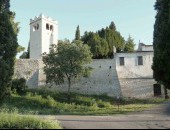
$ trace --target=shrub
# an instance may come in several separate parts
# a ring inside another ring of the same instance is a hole
[[[11,113],[13,114],[6,113],[2,113],[1,111],[0,116],[0,129],[61,129],[60,125],[56,122],[56,123],[40,119],[35,117],[27,116],[21,116],[17,114]]]
[[[15,91],[19,94],[24,94],[26,89],[28,88],[26,84],[26,80],[23,78],[19,79],[13,79],[12,84],[11,90],[13,91],[17,90]]]

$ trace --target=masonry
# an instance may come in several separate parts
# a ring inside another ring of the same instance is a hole
[[[72,92],[91,95],[95,94],[98,95],[105,94],[112,97],[127,97],[146,98],[153,97],[153,85],[155,82],[151,75],[148,78],[147,75],[143,76],[138,76],[134,74],[134,72],[135,68],[131,69],[126,68],[129,66],[120,67],[118,64],[119,64],[118,57],[119,57],[126,54],[117,54],[117,58],[113,59],[107,59],[93,60],[92,64],[87,65],[93,68],[91,75],[87,78],[81,78],[79,81],[75,80],[72,84]],[[43,86],[49,86],[45,84],[45,81],[46,77],[43,71],[43,65],[44,67],[42,60],[34,60],[28,59],[30,60],[17,60],[15,67],[15,78],[25,78],[27,81],[27,85],[31,88],[35,88]],[[66,83],[59,86],[53,85],[52,88],[60,92],[67,92],[68,86],[67,82]],[[139,68],[135,71],[139,73],[143,72],[142,67],[142,66],[140,66],[142,68]],[[149,71],[149,66],[148,68],[148,73],[152,73],[152,71]],[[143,67],[143,69],[147,69],[144,66]],[[135,54],[130,54],[133,55]]]
[[[110,59],[106,59],[104,60],[95,60],[90,64],[87,66],[91,66],[93,69],[91,75],[87,78],[82,78],[79,80],[77,81],[76,79],[72,84],[72,92],[75,92],[83,94],[90,94],[88,95],[94,94],[99,95],[103,94],[107,94],[109,96],[115,97],[122,96],[119,82],[116,70],[115,61]],[[31,88],[36,88],[42,86],[46,86],[45,83],[45,75],[43,72],[43,62],[40,60],[17,60],[15,67],[15,78],[25,78],[27,81],[27,85]],[[61,92],[66,92],[68,88],[68,86],[66,82],[65,84],[59,85],[60,86],[53,85],[53,89],[55,89]]]

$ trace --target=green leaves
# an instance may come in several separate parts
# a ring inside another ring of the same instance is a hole
[[[75,40],[80,40],[80,30],[78,25],[77,28],[75,36]]]
[[[126,42],[124,50],[126,52],[134,52],[135,48],[135,44],[133,39],[132,39],[130,35],[128,39]]]
[[[89,45],[93,54],[93,58],[95,59],[112,58],[113,56],[113,46],[115,46],[116,47],[118,51],[122,51],[124,49],[125,41],[123,37],[121,36],[120,32],[116,31],[116,27],[114,23],[115,22],[111,22],[110,26],[105,28],[105,29],[103,28],[97,32],[96,33],[90,32],[85,32],[84,36],[82,38],[83,43]]]
[[[84,66],[84,65],[89,63],[93,60],[91,59],[92,55],[90,49],[87,45],[83,45],[82,43],[78,41],[74,41],[74,43],[70,43],[69,41],[63,41],[58,43],[58,46],[54,45],[52,45],[50,52],[50,54],[44,54],[43,57],[43,61],[45,64],[44,70],[47,76],[47,83],[54,83],[59,84],[63,83],[66,79],[71,79],[71,81],[76,77],[80,77],[84,75],[85,71],[86,73],[91,70]]]
[[[8,0],[1,0],[0,3],[0,41],[0,58],[1,56],[0,65],[0,100],[4,99],[9,93],[11,85],[12,78],[14,71],[14,62],[17,52],[18,43],[17,40],[17,34],[19,30],[18,27],[18,23],[14,23],[15,13],[11,12],[9,8],[10,4],[10,1]]]
[[[170,59],[169,61],[170,57],[170,1],[168,0],[157,0],[155,6],[155,8],[157,11],[156,19],[154,27],[154,43],[153,41],[154,47],[154,55],[153,64],[152,68],[154,72],[154,76],[155,80],[164,85],[166,89],[170,89]]]

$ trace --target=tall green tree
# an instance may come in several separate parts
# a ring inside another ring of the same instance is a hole
[[[114,22],[112,21],[109,27],[111,30],[116,31],[116,27]]]
[[[157,0],[155,5],[155,9],[157,12],[156,19],[154,27],[154,43],[153,41],[154,49],[154,56],[152,70],[153,68],[154,76],[155,80],[159,83],[164,85],[165,94],[165,98],[169,98],[167,91],[167,89],[170,89],[170,0]]]
[[[76,31],[75,36],[75,40],[80,40],[81,39],[80,36],[80,29],[78,25]]]
[[[0,101],[6,97],[9,93],[11,85],[13,73],[14,73],[14,63],[17,52],[18,44],[17,39],[17,35],[19,30],[18,27],[18,23],[14,23],[15,13],[11,12],[10,9],[10,0],[1,0],[0,3]]]
[[[92,55],[90,51],[90,48],[86,45],[84,45],[80,43],[75,44],[75,43],[70,44],[70,42],[66,41],[65,42],[59,43],[58,42],[58,47],[55,45],[53,45],[50,51],[50,54],[44,54],[43,59],[43,61],[45,64],[44,70],[47,78],[47,83],[56,83],[57,85],[66,82],[64,81],[68,81],[68,100],[70,100],[70,94],[72,81],[76,78],[80,78],[82,76],[87,76],[89,73],[91,69],[84,65],[90,63],[92,60]]]
[[[135,48],[134,38],[133,40],[130,35],[127,40],[125,45],[124,52],[134,52]]]
[[[110,26],[105,28],[105,29],[103,28],[95,33],[93,32],[85,32],[81,40],[82,40],[84,44],[88,44],[91,48],[91,52],[93,53],[93,58],[96,59],[109,58],[113,58],[114,52],[113,54],[114,46],[117,50],[117,52],[123,51],[125,45],[125,41],[123,37],[121,36],[120,32],[117,31],[114,22],[111,22]]]

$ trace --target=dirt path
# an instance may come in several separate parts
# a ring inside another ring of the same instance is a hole
[[[166,103],[146,111],[138,113],[133,113],[125,115],[121,115],[105,116],[50,116],[50,119],[60,121],[62,126],[66,129],[170,129],[170,102],[168,102]],[[43,116],[43,118],[49,118],[49,116]]]

